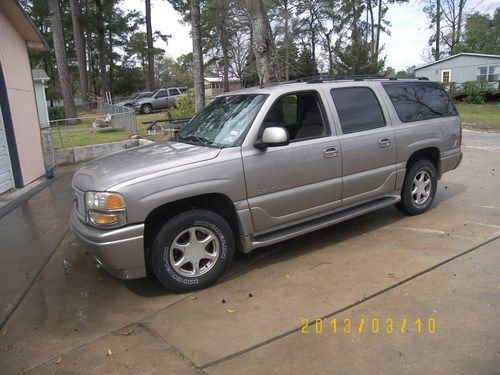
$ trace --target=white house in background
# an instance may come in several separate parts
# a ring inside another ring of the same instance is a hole
[[[34,89],[39,121],[41,126],[45,127],[49,126],[49,118],[47,105],[46,94],[46,84],[50,79],[47,74],[43,69],[33,69],[32,74]]]
[[[222,78],[212,77],[205,77],[205,96],[215,96],[223,93],[223,87],[224,83]],[[238,90],[242,88],[241,81],[237,78],[229,78],[229,91],[233,91]]]
[[[461,84],[467,81],[487,81],[493,83],[498,87],[500,72],[500,55],[495,55],[468,53],[461,53],[430,63],[415,68],[414,73],[416,77],[426,77],[432,81],[446,83],[456,83]]]
[[[42,176],[45,170],[39,122],[29,59],[28,50],[48,50],[47,45],[39,32],[16,0],[0,0],[0,194],[14,187],[22,187]]]

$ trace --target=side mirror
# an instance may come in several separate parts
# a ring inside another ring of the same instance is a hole
[[[289,144],[290,140],[289,135],[286,129],[282,127],[269,127],[264,130],[262,137],[255,142],[255,147],[259,149],[264,149],[267,147],[272,147],[285,146]]]

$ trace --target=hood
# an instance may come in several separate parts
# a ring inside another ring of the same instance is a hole
[[[134,148],[113,154],[94,160],[77,171],[73,178],[73,185],[84,191],[92,190],[99,191],[104,191],[116,185],[136,178],[163,171],[176,167],[203,161],[215,158],[219,153],[221,149],[168,141]]]
[[[121,106],[125,106],[127,104],[133,104],[136,102],[133,100],[123,100],[115,104]]]

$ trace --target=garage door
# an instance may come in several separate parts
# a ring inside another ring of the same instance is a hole
[[[2,111],[0,109],[0,194],[14,187],[14,184],[9,155],[6,139],[3,119],[2,115]]]

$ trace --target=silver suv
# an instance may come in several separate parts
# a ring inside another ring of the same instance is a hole
[[[148,97],[146,97],[139,99],[135,102],[135,110],[143,114],[148,114],[158,110],[166,109],[176,105],[176,101],[179,96],[183,95],[186,91],[186,87],[173,87],[165,89],[160,89],[158,90]]]
[[[95,160],[75,173],[72,183],[75,201],[71,224],[77,242],[110,273],[120,278],[131,279],[153,274],[167,287],[176,291],[188,291],[205,287],[215,282],[230,266],[235,251],[250,252],[354,217],[393,204],[406,215],[425,213],[433,201],[440,175],[457,167],[461,161],[461,125],[454,104],[439,84],[417,79],[409,80],[356,79],[339,81],[325,79],[242,90],[217,97],[181,130],[176,140],[132,149]]]

